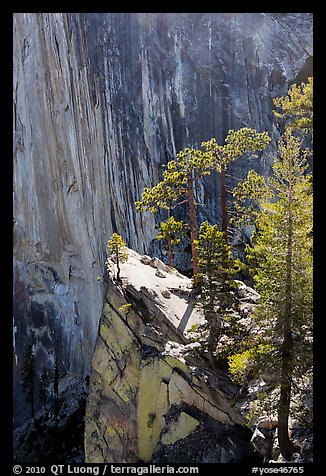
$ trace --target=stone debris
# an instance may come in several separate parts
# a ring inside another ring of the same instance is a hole
[[[166,274],[159,268],[157,268],[155,272],[155,276],[162,278],[166,278]]]
[[[161,293],[163,297],[167,299],[171,299],[171,295],[170,291],[167,290],[163,290],[162,293]]]

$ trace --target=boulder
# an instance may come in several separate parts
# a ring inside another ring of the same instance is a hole
[[[255,449],[262,455],[267,458],[269,458],[271,454],[272,446],[273,443],[271,435],[265,432],[264,430],[256,428],[252,436],[251,441],[252,444]]]
[[[144,265],[149,265],[152,259],[152,258],[146,255],[142,255],[140,259],[141,263],[146,264]]]
[[[167,299],[171,299],[171,295],[170,291],[167,290],[163,290],[162,293],[161,293],[163,297]]]
[[[149,264],[151,267],[160,269],[161,271],[168,272],[170,271],[169,267],[166,265],[159,259],[155,257],[150,260]]]
[[[166,273],[165,273],[159,268],[157,268],[155,274],[155,276],[162,278],[165,278],[166,277]]]
[[[252,288],[246,285],[242,282],[241,281],[237,281],[238,285],[237,292],[238,297],[240,298],[242,302],[257,304],[260,298],[260,295]]]

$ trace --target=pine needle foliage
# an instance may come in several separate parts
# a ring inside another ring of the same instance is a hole
[[[120,264],[126,262],[128,259],[127,247],[122,238],[119,234],[113,233],[108,243],[108,249],[110,258],[114,261],[117,267],[117,281],[121,282],[120,271],[121,273]]]
[[[265,352],[261,354],[257,373],[262,379],[267,380],[270,386],[279,390],[279,399],[275,403],[278,416],[278,431],[280,448],[283,456],[288,459],[294,450],[288,434],[288,424],[293,383],[294,379],[300,379],[312,366],[312,247],[312,177],[308,172],[307,151],[302,146],[302,140],[296,136],[288,129],[280,139],[278,145],[278,155],[274,161],[272,177],[267,180],[268,194],[263,184],[263,193],[257,194],[258,208],[255,218],[255,230],[252,237],[252,245],[247,247],[247,258],[252,265],[256,288],[262,297],[253,314],[259,329],[260,341],[265,346]],[[249,197],[254,189],[250,188],[250,179],[238,193],[245,190]],[[230,367],[235,379],[239,378],[239,372],[245,375],[239,364],[238,369]],[[243,213],[247,213],[244,206]]]

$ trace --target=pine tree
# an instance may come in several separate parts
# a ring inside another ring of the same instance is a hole
[[[236,187],[232,191],[234,212],[234,216],[230,219],[230,223],[234,226],[239,228],[243,228],[248,225],[251,226],[257,226],[257,219],[261,211],[260,204],[265,202],[269,198],[273,196],[265,180],[265,178],[253,170],[250,170],[245,179],[238,183]]]
[[[218,144],[215,138],[213,138],[209,141],[202,143],[202,146],[208,154],[211,162],[216,171],[220,173],[221,203],[221,228],[225,239],[227,242],[228,230],[228,219],[227,196],[227,190],[226,181],[228,165],[235,160],[249,152],[262,151],[268,146],[270,139],[267,132],[258,133],[254,129],[246,128],[242,128],[237,131],[230,129],[225,139],[225,144],[222,146]]]
[[[46,409],[46,405],[48,397],[49,386],[50,382],[48,371],[44,367],[43,369],[40,377],[39,384],[39,397],[40,401],[43,406],[44,412]]]
[[[228,222],[227,205],[226,173],[228,164],[246,153],[265,149],[270,141],[267,132],[260,133],[248,128],[243,128],[237,131],[230,130],[225,140],[225,146],[219,146],[214,138],[207,142],[202,143],[203,150],[186,148],[177,154],[176,160],[169,161],[163,174],[163,180],[151,188],[145,187],[141,201],[136,202],[136,210],[141,211],[148,210],[153,213],[157,212],[160,208],[169,210],[169,216],[172,209],[179,204],[187,203],[189,211],[189,223],[193,268],[193,273],[197,274],[199,270],[198,265],[198,255],[195,244],[197,237],[195,187],[197,180],[210,173],[213,168],[220,172],[221,184],[222,229],[225,239],[227,239],[227,226]]]
[[[22,383],[22,389],[25,394],[26,403],[30,403],[31,413],[31,417],[34,418],[35,414],[34,389],[35,367],[35,357],[32,345],[30,343],[25,349],[25,350],[21,367]]]
[[[172,215],[167,221],[160,223],[158,236],[157,234],[156,239],[159,240],[166,240],[168,245],[168,259],[169,267],[172,268],[173,266],[173,246],[179,244],[181,240],[185,233],[186,223],[182,221],[176,221]]]
[[[142,201],[136,203],[136,209],[139,211],[149,210],[151,212],[156,212],[161,208],[169,210],[182,203],[187,203],[189,211],[189,224],[192,255],[193,273],[198,273],[198,258],[195,243],[197,236],[196,209],[195,196],[195,182],[205,175],[210,174],[211,162],[211,155],[196,149],[185,148],[177,154],[176,160],[169,161],[163,174],[163,180],[158,184],[150,188],[145,188],[142,197]]]
[[[207,341],[208,357],[212,367],[215,368],[215,363],[214,352],[219,340],[223,333],[225,325],[237,300],[235,292],[236,286],[234,279],[236,273],[238,269],[238,261],[232,261],[230,247],[226,242],[223,232],[219,231],[218,225],[209,225],[207,221],[200,226],[199,237],[195,242],[198,252],[198,259],[200,272],[193,277],[194,289],[197,296],[196,304],[202,307],[206,319],[209,324],[209,333]]]
[[[286,123],[286,129],[292,131],[302,131],[309,134],[313,132],[313,77],[309,77],[307,83],[303,83],[300,86],[295,84],[289,89],[287,96],[273,99],[273,102],[277,109],[274,112],[275,117]]]
[[[268,181],[270,196],[268,200],[262,198],[258,204],[260,211],[256,217],[256,229],[252,238],[252,247],[248,247],[248,259],[255,265],[254,274],[257,289],[261,296],[260,302],[253,315],[259,328],[260,345],[264,352],[253,352],[251,358],[259,360],[259,366],[256,366],[256,374],[266,380],[267,374],[271,388],[278,389],[279,395],[276,407],[278,418],[278,438],[281,453],[286,459],[290,458],[294,450],[288,431],[293,381],[298,380],[311,368],[312,316],[312,202],[311,175],[307,173],[307,151],[302,149],[302,141],[287,130],[278,145],[278,155],[273,164],[273,175]],[[240,366],[232,372],[243,371]]]
[[[113,233],[111,238],[108,242],[108,248],[110,257],[115,261],[117,268],[117,282],[121,282],[120,272],[121,272],[120,268],[120,264],[128,260],[128,256],[126,244],[124,242],[121,236],[116,233]]]

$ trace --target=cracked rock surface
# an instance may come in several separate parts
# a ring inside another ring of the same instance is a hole
[[[157,277],[155,268],[134,251],[128,250],[129,260],[121,266],[122,284],[114,283],[115,263],[110,263],[110,281],[93,359],[85,426],[85,461],[89,463],[112,462],[134,463],[139,462],[173,463],[206,462],[237,462],[252,451],[250,444],[250,433],[244,426],[244,421],[233,401],[235,392],[231,382],[224,376],[224,385],[219,384],[207,365],[196,344],[189,341],[187,331],[193,323],[200,323],[203,319],[202,313],[192,308],[188,313],[191,280],[174,271],[167,271],[165,280]],[[170,291],[171,297],[167,300],[162,296],[163,286]],[[177,293],[172,290],[185,291]]]

